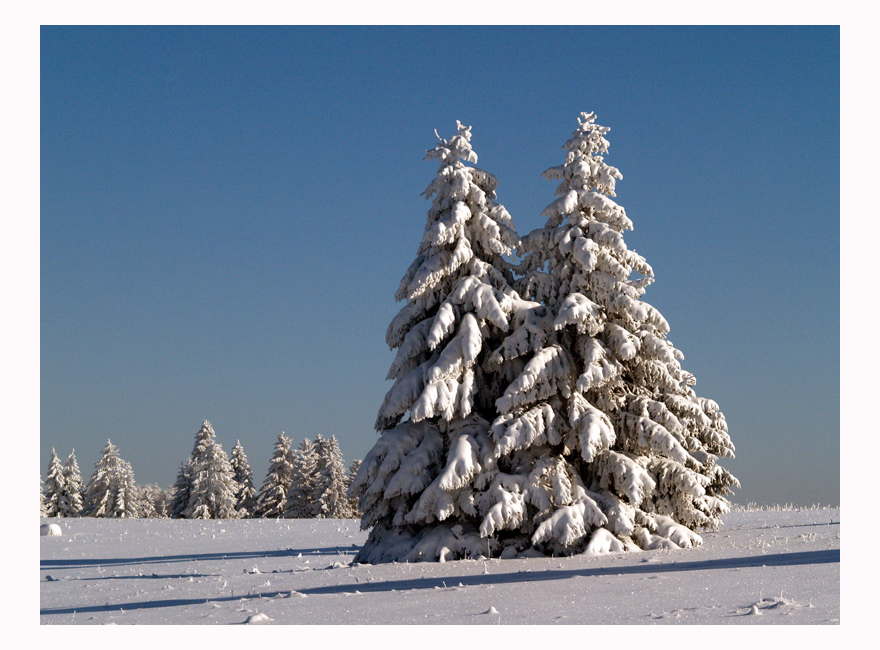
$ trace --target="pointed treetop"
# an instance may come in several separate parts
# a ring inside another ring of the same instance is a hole
[[[196,434],[192,453],[192,457],[195,458],[205,451],[210,444],[214,441],[216,435],[211,424],[208,420],[204,420],[203,424]]]
[[[435,128],[435,134],[439,143],[433,148],[426,151],[426,160],[438,159],[445,164],[452,165],[456,167],[462,166],[462,161],[476,164],[478,159],[470,144],[471,136],[471,127],[466,127],[456,119],[457,133],[448,139],[441,138]]]

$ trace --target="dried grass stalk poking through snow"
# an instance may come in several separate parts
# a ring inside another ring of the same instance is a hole
[[[507,211],[494,201],[497,182],[490,174],[464,164],[478,160],[470,146],[470,129],[458,124],[458,133],[427,153],[442,164],[425,194],[433,200],[418,255],[403,279],[396,298],[408,301],[388,329],[387,342],[399,350],[388,377],[394,379],[375,424],[382,435],[363,463],[350,488],[363,510],[362,528],[373,528],[358,562],[438,560],[501,554],[510,558],[523,551],[562,554],[692,546],[702,542],[695,529],[716,526],[729,505],[725,497],[738,481],[715,462],[734,453],[723,416],[715,402],[695,396],[694,377],[680,367],[683,356],[666,338],[670,326],[655,308],[640,300],[654,273],[644,258],[627,248],[622,234],[633,227],[623,208],[611,200],[620,172],[604,162],[607,128],[595,125],[595,115],[583,113],[573,137],[565,143],[565,164],[546,171],[544,177],[560,180],[556,199],[543,211],[548,223],[519,241]],[[514,248],[524,257],[517,268],[506,261]]]

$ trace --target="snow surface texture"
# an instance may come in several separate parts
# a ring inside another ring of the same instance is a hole
[[[351,562],[367,536],[350,520],[277,520],[64,519],[61,537],[40,537],[40,619],[42,624],[661,624],[839,624],[840,609],[840,508],[727,513],[720,531],[703,533],[703,545],[691,550],[666,549],[605,555],[582,554],[566,557],[531,557],[435,563],[356,565]]]
[[[505,208],[495,201],[497,179],[476,167],[470,128],[459,124],[457,134],[428,151],[428,158],[441,162],[436,176],[424,193],[432,202],[417,256],[404,276],[395,299],[407,302],[389,326],[385,341],[398,352],[387,377],[394,380],[375,422],[381,437],[364,459],[349,492],[359,499],[363,528],[372,530],[358,561],[371,563],[513,556],[528,549],[548,555],[700,546],[699,530],[716,528],[730,507],[726,497],[739,482],[716,461],[735,452],[719,405],[694,393],[695,377],[681,368],[682,353],[666,338],[670,326],[656,309],[641,299],[654,274],[644,258],[626,247],[622,234],[633,227],[623,208],[612,200],[620,171],[604,163],[608,129],[595,123],[595,114],[583,113],[573,137],[564,144],[565,164],[545,171],[545,177],[559,181],[555,198],[543,212],[547,224],[520,239]],[[523,259],[514,267],[508,260],[514,249]]]

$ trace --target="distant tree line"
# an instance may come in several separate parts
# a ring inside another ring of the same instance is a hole
[[[357,459],[347,468],[335,435],[327,439],[318,434],[313,441],[306,437],[296,448],[283,432],[278,436],[265,480],[259,490],[255,490],[252,472],[240,441],[233,447],[230,458],[221,446],[210,423],[206,420],[196,434],[192,454],[180,466],[175,482],[169,490],[154,484],[137,486],[130,464],[119,456],[117,449],[109,439],[91,477],[84,485],[74,451],[63,464],[53,447],[45,479],[40,482],[40,517],[166,518],[201,519],[255,518],[360,518],[357,502],[347,497],[348,488],[360,465]]]

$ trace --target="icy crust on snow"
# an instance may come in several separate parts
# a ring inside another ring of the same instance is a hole
[[[739,482],[716,461],[734,454],[724,417],[716,403],[694,394],[695,377],[681,368],[682,354],[666,337],[670,326],[655,308],[641,300],[654,272],[644,258],[626,247],[622,232],[633,228],[622,207],[611,200],[620,172],[604,162],[608,129],[595,124],[595,115],[584,113],[566,148],[565,164],[548,170],[544,176],[561,181],[554,201],[544,210],[547,225],[518,240],[507,210],[495,202],[496,178],[467,164],[478,159],[470,147],[471,130],[458,123],[458,133],[427,153],[442,164],[425,194],[433,199],[417,257],[402,279],[396,298],[407,302],[389,326],[386,340],[398,352],[387,377],[394,380],[375,421],[381,436],[360,467],[349,491],[361,503],[363,529],[373,529],[357,560],[371,563],[419,560],[440,561],[478,556],[511,557],[526,553],[565,555],[699,546],[698,528],[716,529],[729,506],[726,496]],[[523,257],[515,268],[506,260],[515,249]]]

